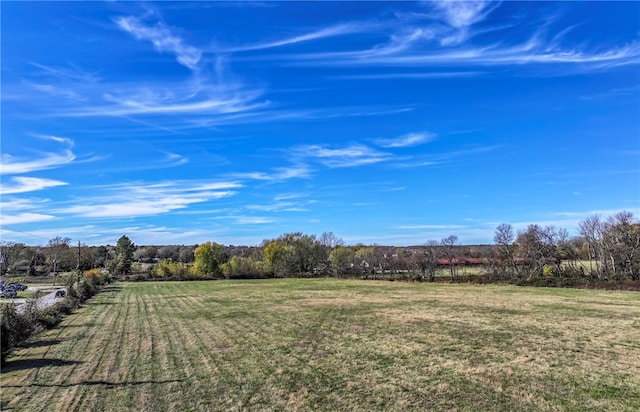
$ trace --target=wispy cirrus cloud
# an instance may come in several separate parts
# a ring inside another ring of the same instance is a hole
[[[480,71],[469,68],[545,66],[563,66],[581,71],[595,70],[640,63],[640,43],[636,38],[624,44],[615,44],[591,46],[583,41],[572,44],[565,38],[577,25],[553,30],[554,19],[548,18],[537,24],[529,24],[533,29],[525,34],[518,16],[496,26],[485,21],[502,3],[482,0],[467,2],[453,0],[425,3],[424,12],[397,13],[395,22],[377,26],[386,28],[387,38],[381,38],[381,31],[372,34],[370,43],[358,49],[337,51],[326,48],[317,52],[272,56],[268,57],[281,59],[291,65],[317,65],[337,67],[384,67],[429,68],[429,72],[413,73],[367,73],[348,76],[367,79],[402,78],[453,77],[456,72],[466,76],[475,76]],[[506,33],[496,41],[494,36],[479,36],[500,30]],[[445,71],[433,66],[446,67]]]
[[[69,164],[74,161],[76,157],[71,150],[66,150],[61,153],[45,153],[40,158],[36,159],[18,158],[8,154],[2,154],[2,164],[0,168],[0,174],[6,175],[11,174],[20,174],[60,167]]]
[[[166,154],[166,158],[167,166],[164,167],[166,167],[177,166],[185,164],[189,162],[189,159],[186,157],[175,153],[167,152]]]
[[[90,218],[115,218],[149,216],[157,215],[185,208],[193,204],[206,202],[236,195],[235,190],[244,186],[238,182],[209,182],[187,181],[176,181],[156,184],[120,184],[100,187],[100,192],[106,192],[106,195],[81,199],[81,203],[77,202],[67,207],[61,208],[56,213],[73,215]]]
[[[213,46],[212,51],[216,53],[232,53],[261,50],[275,48],[327,38],[351,34],[371,30],[371,24],[359,23],[349,23],[339,24],[323,28],[303,34],[291,37],[273,41],[237,46],[223,47],[225,46]]]
[[[120,227],[105,229],[107,228],[96,228],[93,230],[99,238],[92,242],[96,244],[108,244],[114,242],[122,233],[129,233],[133,240],[138,244],[157,244],[160,238],[164,244],[191,244],[206,241],[211,234],[211,230],[193,229],[195,228],[186,229],[182,227],[173,227],[161,225],[133,225],[131,226]],[[91,232],[89,229],[84,232]]]
[[[398,79],[417,79],[415,80],[426,79],[453,78],[458,77],[474,77],[483,75],[485,73],[481,71],[431,71],[427,72],[402,72],[373,74],[360,74],[335,76],[336,79],[351,80],[375,80]]]
[[[433,133],[425,132],[418,132],[414,133],[410,133],[393,139],[379,139],[374,142],[381,147],[388,148],[400,148],[417,146],[423,144],[428,143],[436,139],[437,136]]]
[[[4,192],[0,201],[0,223],[6,225],[41,222],[55,219],[54,215],[50,214],[51,210],[49,206],[50,201],[47,199],[27,198],[7,196]]]
[[[76,155],[70,150],[74,143],[71,139],[55,136],[35,136],[45,140],[49,140],[64,144],[68,148],[56,153],[52,152],[38,153],[39,157],[34,159],[33,157],[26,158],[24,157],[20,158],[4,153],[1,156],[2,161],[0,165],[0,175],[21,174],[61,167],[71,163],[76,159]]]
[[[8,215],[4,213],[0,216],[0,224],[8,225],[30,223],[40,222],[55,219],[55,216],[46,214],[27,212],[23,212],[25,213],[11,214]]]
[[[101,78],[98,73],[85,70],[82,69],[76,65],[68,62],[66,66],[56,66],[46,65],[36,62],[30,62],[31,65],[41,70],[38,78],[46,77],[49,79],[55,79],[61,81],[65,81],[82,84],[95,84],[100,82]]]
[[[192,70],[196,70],[202,56],[202,51],[194,46],[187,45],[183,39],[178,36],[169,28],[160,23],[153,25],[145,25],[139,18],[132,16],[114,18],[114,20],[118,27],[134,36],[137,40],[145,40],[151,42],[158,51],[161,52],[174,54],[178,63]]]
[[[309,145],[299,146],[292,149],[293,154],[298,158],[314,160],[330,168],[341,168],[359,166],[377,163],[389,160],[392,156],[391,154],[379,151],[362,144],[354,144],[344,147],[333,147],[325,145]]]
[[[301,212],[308,211],[307,206],[316,202],[312,200],[303,200],[298,197],[287,197],[283,198],[277,195],[272,203],[264,204],[250,204],[243,207],[246,209],[252,211],[277,212]]]
[[[469,28],[473,25],[482,21],[499,5],[499,2],[485,0],[477,1],[463,1],[448,0],[444,1],[434,1],[432,3],[440,18],[447,23],[450,27],[454,29],[453,32],[447,33],[440,41],[442,45],[458,44],[464,42],[469,36]]]
[[[273,168],[270,172],[243,172],[230,174],[230,177],[239,179],[243,179],[267,181],[282,181],[297,178],[309,178],[313,170],[304,164],[297,164],[293,166]]]
[[[143,17],[123,16],[112,19],[117,27],[137,40],[149,42],[155,51],[175,56],[178,63],[191,70],[183,78],[169,83],[150,79],[144,76],[126,81],[116,81],[106,76],[102,77],[76,67],[56,67],[33,63],[31,64],[40,71],[29,74],[30,78],[22,80],[27,87],[16,88],[9,92],[9,99],[29,102],[38,99],[47,116],[69,118],[98,117],[120,117],[135,123],[143,122],[142,118],[157,119],[159,124],[144,123],[144,125],[172,132],[192,124],[198,127],[203,120],[215,124],[231,118],[235,115],[240,117],[236,122],[245,116],[268,108],[272,104],[263,98],[264,92],[260,87],[251,87],[239,81],[229,71],[229,63],[224,56],[207,56],[205,65],[204,50],[190,44],[178,33],[178,29],[166,26],[161,22],[148,22]]]
[[[114,93],[104,94],[101,99],[111,104],[99,104],[58,112],[62,115],[70,117],[101,117],[150,116],[180,114],[191,116],[208,115],[222,115],[250,111],[269,106],[267,101],[259,102],[255,101],[262,93],[257,90],[231,90],[221,93],[214,93],[215,86],[199,84],[190,90],[158,88],[164,93],[150,92],[151,87],[139,87]]]
[[[26,177],[19,176],[10,178],[10,183],[3,183],[0,187],[0,194],[4,195],[9,194],[25,193],[35,191],[37,191],[53,187],[68,185],[69,183],[58,180],[43,178]]]
[[[431,166],[449,163],[461,158],[467,158],[490,152],[497,150],[501,146],[497,145],[490,145],[486,146],[478,146],[439,153],[431,153],[413,157],[409,160],[394,165],[394,167],[401,168],[407,168]]]
[[[275,222],[275,219],[271,218],[256,216],[231,216],[230,218],[234,219],[236,224],[246,225],[261,224],[266,224]]]
[[[484,46],[449,48],[434,52],[426,53],[422,50],[413,50],[405,53],[389,54],[374,53],[362,59],[359,52],[333,52],[299,55],[291,64],[302,65],[312,63],[327,66],[394,66],[417,67],[431,65],[452,66],[463,66],[467,69],[474,66],[497,66],[559,64],[582,65],[583,70],[588,65],[593,68],[602,68],[634,64],[638,64],[640,60],[640,42],[632,42],[626,45],[612,48],[605,51],[591,52],[587,50],[571,49],[561,49],[549,50],[547,45],[534,36],[528,40],[512,46],[505,46],[497,43]]]

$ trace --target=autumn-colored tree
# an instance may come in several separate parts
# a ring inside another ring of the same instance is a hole
[[[334,273],[338,276],[343,276],[346,272],[350,270],[353,265],[355,254],[354,250],[352,248],[339,245],[334,247],[329,254],[329,260]]]
[[[227,256],[222,245],[212,242],[206,242],[197,247],[194,253],[195,258],[195,262],[192,268],[193,274],[197,276],[216,277],[222,276],[222,269],[219,267],[227,261]]]

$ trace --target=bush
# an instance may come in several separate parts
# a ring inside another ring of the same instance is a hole
[[[234,256],[228,261],[220,266],[222,272],[227,279],[251,279],[264,278],[264,271],[260,264],[251,258],[238,256]],[[305,274],[299,274],[303,278]]]
[[[68,285],[66,297],[52,306],[42,310],[38,309],[37,304],[38,293],[34,294],[33,298],[28,300],[23,313],[18,313],[14,304],[0,304],[0,318],[1,364],[4,364],[6,358],[15,347],[25,342],[35,334],[42,330],[54,327],[62,320],[63,316],[71,313],[80,303],[85,301],[97,293],[100,285],[109,280],[100,271],[85,275],[75,287],[73,278],[67,279]]]
[[[182,279],[189,278],[190,276],[189,266],[183,263],[179,262],[173,262],[163,259],[154,266],[153,273],[154,275],[161,278],[175,278]]]
[[[35,329],[34,324],[28,321],[27,317],[17,313],[15,304],[3,304],[0,308],[0,330],[1,354],[0,363],[4,364],[6,358],[14,347],[27,339],[31,336]]]

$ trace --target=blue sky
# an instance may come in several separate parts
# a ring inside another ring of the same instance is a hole
[[[137,244],[193,244],[210,240],[225,244],[253,245],[287,232],[318,234],[330,230],[350,244],[359,242],[411,246],[454,234],[464,243],[491,243],[495,227],[505,221],[520,229],[531,223],[558,225],[575,233],[577,222],[595,213],[606,216],[624,209],[640,216],[640,2],[417,2],[245,2],[239,3],[1,2],[2,93],[1,240],[41,244],[58,235],[88,244],[112,244],[125,233]]]

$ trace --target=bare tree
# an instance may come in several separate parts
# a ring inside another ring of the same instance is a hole
[[[541,275],[546,264],[552,263],[556,263],[556,232],[553,226],[542,227],[536,224],[528,225],[526,230],[519,232],[516,242],[518,246],[518,257],[522,266],[528,268],[528,274],[531,276]]]
[[[74,254],[70,247],[70,238],[66,237],[64,238],[57,236],[49,241],[45,253],[47,257],[47,262],[54,273],[61,270],[65,271],[70,269],[75,266]]]
[[[427,279],[430,281],[434,281],[437,268],[438,253],[437,249],[440,243],[434,240],[430,240],[425,243],[424,248],[418,251],[413,255],[415,264],[419,269],[423,278]]]
[[[628,277],[633,280],[640,280],[640,224],[634,218],[632,213],[627,211],[623,211],[612,216],[606,221],[603,239],[606,246],[614,276],[623,277]]]
[[[556,230],[557,244],[557,250],[559,261],[566,261],[570,270],[575,274],[578,270],[578,259],[579,259],[576,239],[570,237],[569,233],[565,228],[560,228]],[[558,265],[558,270],[561,271],[560,265]]]
[[[520,277],[521,275],[515,259],[516,247],[513,243],[515,237],[513,228],[510,224],[502,223],[496,228],[494,236],[494,242],[498,247],[498,257],[502,264],[504,270],[508,267],[513,275]]]
[[[593,262],[596,262],[596,273],[598,278],[602,278],[604,270],[601,263],[603,224],[598,215],[590,217],[579,223],[579,234],[584,237],[588,245],[589,263],[589,269],[590,273],[593,273]]]
[[[458,237],[454,235],[449,236],[441,240],[442,250],[443,253],[448,262],[451,279],[453,281],[455,281],[457,277],[456,256],[456,245],[458,242]]]
[[[332,249],[337,246],[344,246],[344,242],[341,238],[337,236],[332,232],[323,232],[318,238],[317,240],[319,244],[327,248]]]

